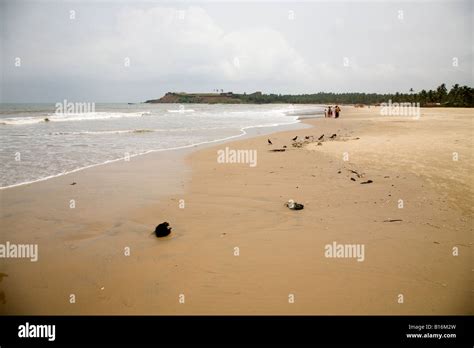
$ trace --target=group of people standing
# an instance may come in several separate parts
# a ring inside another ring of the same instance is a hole
[[[339,106],[337,104],[334,108],[334,109],[330,106],[329,105],[326,109],[325,107],[325,116],[326,118],[330,118],[334,116],[335,118],[339,118],[340,112],[341,110]]]

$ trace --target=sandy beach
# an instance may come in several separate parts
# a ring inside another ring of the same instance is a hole
[[[156,153],[82,171],[45,181],[0,191],[2,242],[39,244],[38,262],[9,258],[0,260],[0,314],[316,314],[473,314],[472,232],[473,228],[473,110],[460,108],[421,108],[421,118],[381,116],[379,108],[358,108],[343,106],[341,119],[305,119],[307,128],[242,139],[206,147],[185,156],[170,152]],[[245,163],[217,163],[217,151],[227,148],[255,150],[258,155],[255,167]],[[364,245],[364,259],[325,257],[325,247],[334,243]],[[157,239],[152,233],[156,225],[167,220],[173,229],[169,237]],[[283,205],[289,198],[305,205],[303,210],[293,212]],[[303,141],[300,148],[292,146],[295,135]]]

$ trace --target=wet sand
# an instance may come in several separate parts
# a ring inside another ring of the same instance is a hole
[[[173,153],[151,154],[123,162],[97,167],[39,183],[0,191],[2,235],[0,242],[39,244],[39,261],[34,263],[24,259],[1,259],[0,312],[6,314],[464,314],[473,313],[472,238],[473,195],[472,156],[473,115],[470,109],[423,109],[420,119],[381,116],[377,108],[358,108],[344,106],[341,119],[310,119],[303,121],[312,127],[239,140],[207,147],[186,156],[185,160]],[[257,165],[217,163],[217,151],[225,148],[257,150]],[[325,257],[325,246],[334,242],[364,245],[365,259]],[[174,229],[170,236],[159,240],[152,235],[154,226],[167,220]],[[324,133],[326,139],[319,144],[310,139],[300,147],[292,147],[292,137],[319,136]],[[283,205],[289,198],[304,204],[305,210],[292,211]],[[285,152],[269,152],[287,145]],[[70,208],[71,199],[75,199],[75,209]],[[453,161],[453,152],[458,153],[458,161]],[[75,303],[70,303],[71,294],[75,294]],[[336,132],[335,140],[326,138]]]

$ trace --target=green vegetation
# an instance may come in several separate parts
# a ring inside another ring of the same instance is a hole
[[[383,94],[369,93],[333,93],[321,92],[314,94],[291,95],[273,94],[264,94],[257,92],[250,94],[235,94],[231,92],[207,94],[168,93],[160,99],[147,101],[147,103],[232,103],[255,104],[286,103],[291,104],[365,104],[374,105],[382,103],[386,103],[390,100],[394,103],[408,102],[415,103],[420,103],[420,106],[472,107],[474,107],[474,88],[463,86],[455,85],[448,91],[444,83],[435,90],[423,90],[415,94],[412,87],[408,93]]]
[[[427,91],[423,90],[417,93],[398,93],[392,94],[360,93],[328,93],[322,92],[314,94],[292,95],[282,95],[270,94],[268,95],[256,93],[248,95],[239,95],[243,103],[281,103],[304,104],[310,103],[319,104],[379,104],[390,100],[393,102],[419,102],[421,106],[437,106],[464,107],[474,107],[474,88],[466,86],[461,87],[457,84],[453,86],[449,92],[444,83],[435,90],[431,90]]]

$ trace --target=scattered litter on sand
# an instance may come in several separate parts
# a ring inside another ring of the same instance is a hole
[[[293,201],[295,200],[290,199],[289,201],[285,203],[285,206],[292,210],[302,210],[304,207],[304,205],[296,202]]]
[[[157,226],[154,232],[157,238],[158,237],[163,237],[167,236],[171,233],[171,229],[173,228],[170,227],[168,222],[163,222]]]

